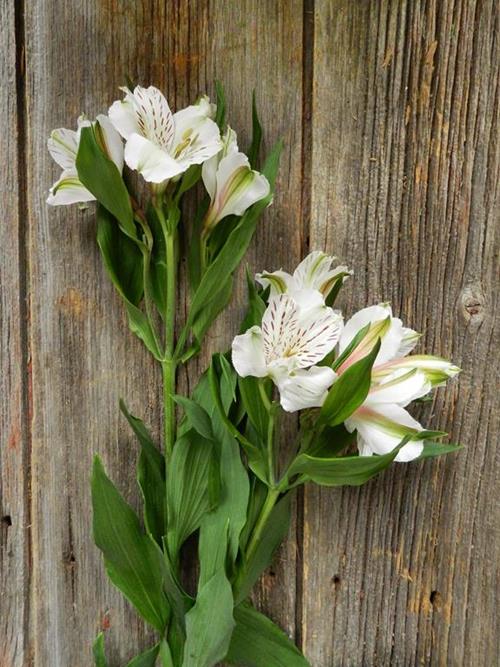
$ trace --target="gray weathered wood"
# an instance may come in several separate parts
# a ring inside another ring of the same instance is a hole
[[[17,98],[17,80],[21,81],[23,73],[21,67],[22,53],[16,41],[16,18],[13,3],[1,3],[0,8],[0,116],[2,120],[2,131],[0,135],[0,152],[3,162],[0,184],[0,199],[2,207],[2,222],[0,226],[0,246],[3,250],[0,265],[0,323],[1,327],[0,422],[1,437],[0,452],[0,597],[2,609],[0,616],[0,664],[10,667],[21,667],[28,664],[29,657],[26,645],[29,602],[28,551],[30,526],[29,511],[29,457],[27,423],[23,416],[29,405],[29,379],[27,373],[28,358],[24,333],[25,327],[24,285],[25,277],[23,234],[24,230],[22,193],[24,185],[22,160],[19,150],[22,146],[23,100]],[[16,62],[19,57],[20,68],[16,74]]]
[[[465,369],[458,382],[438,391],[432,406],[420,413],[426,424],[450,431],[452,439],[467,446],[461,453],[443,461],[399,466],[359,490],[332,491],[308,488],[305,499],[303,632],[304,649],[314,665],[494,665],[498,659],[499,612],[497,598],[500,533],[497,486],[500,462],[494,433],[498,433],[498,369],[493,361],[498,345],[497,294],[498,266],[495,251],[495,228],[498,224],[498,5],[494,2],[457,1],[354,3],[336,0],[317,3],[314,25],[314,91],[312,105],[312,200],[311,245],[329,248],[349,262],[356,272],[343,300],[347,312],[387,299],[412,327],[425,332],[420,348],[451,358]]]
[[[420,348],[450,357],[465,369],[461,377],[419,414],[427,425],[448,430],[467,448],[448,460],[396,467],[360,490],[328,491],[310,487],[299,498],[291,536],[257,590],[255,601],[300,642],[314,667],[377,665],[495,665],[499,609],[496,599],[500,530],[496,489],[499,473],[497,396],[499,387],[493,357],[498,346],[495,233],[498,216],[498,9],[494,0],[362,0],[244,1],[236,2],[133,0],[3,2],[0,14],[3,133],[0,142],[5,163],[0,191],[4,221],[1,227],[2,386],[1,513],[1,535],[0,664],[9,667],[88,667],[93,636],[104,627],[112,665],[122,665],[152,638],[130,607],[107,581],[91,536],[89,473],[93,454],[99,451],[115,483],[134,504],[137,500],[133,468],[137,448],[117,409],[121,395],[160,437],[159,373],[138,341],[128,332],[122,309],[105,277],[95,248],[93,210],[46,209],[47,188],[58,173],[45,148],[50,129],[73,124],[83,110],[90,116],[107,108],[127,75],[138,82],[160,86],[177,109],[206,91],[213,94],[215,77],[226,86],[229,119],[246,147],[250,133],[250,95],[254,87],[266,135],[265,149],[280,136],[286,143],[275,202],[260,226],[248,258],[250,270],[292,268],[308,248],[327,248],[349,262],[356,272],[342,299],[346,312],[387,299],[410,326],[426,331]],[[178,378],[182,389],[192,386],[213,350],[226,348],[244,311],[245,289],[241,272],[233,303],[208,337],[208,350]],[[283,435],[284,444],[295,427],[292,419]]]

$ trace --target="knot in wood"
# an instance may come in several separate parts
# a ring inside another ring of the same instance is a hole
[[[465,286],[461,295],[461,308],[462,314],[466,323],[473,326],[474,328],[479,327],[483,320],[485,315],[485,296],[481,286],[478,282]]]

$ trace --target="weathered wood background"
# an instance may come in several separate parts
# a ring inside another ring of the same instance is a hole
[[[58,172],[45,148],[51,128],[72,125],[82,110],[92,116],[115,100],[125,76],[161,87],[175,107],[185,105],[220,79],[226,87],[231,125],[248,139],[251,89],[256,89],[268,146],[281,135],[286,143],[275,204],[262,222],[248,258],[251,269],[291,267],[311,248],[325,248],[344,258],[356,271],[344,294],[345,311],[387,299],[412,327],[425,331],[422,347],[452,359],[465,370],[423,413],[427,424],[450,432],[466,449],[443,461],[396,466],[361,489],[329,490],[309,488],[297,499],[295,525],[274,569],[266,575],[258,593],[259,604],[297,640],[314,666],[431,665],[494,666],[499,658],[498,562],[500,558],[498,412],[498,323],[493,318],[498,299],[497,229],[498,225],[499,18],[497,0],[238,0],[0,0],[2,209],[1,242],[2,374],[1,523],[0,666],[89,667],[91,640],[105,627],[113,666],[120,666],[149,640],[142,624],[106,579],[90,533],[89,471],[93,452],[100,452],[113,478],[130,499],[137,497],[131,464],[136,448],[117,408],[119,395],[159,433],[159,376],[140,344],[127,331],[122,310],[103,273],[96,251],[92,211],[46,208],[46,191]],[[212,348],[225,347],[237,326],[244,292],[240,287],[232,309],[210,335]]]

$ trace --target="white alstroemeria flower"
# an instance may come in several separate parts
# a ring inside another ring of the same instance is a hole
[[[358,447],[361,455],[382,454],[389,453],[408,435],[413,439],[402,447],[396,457],[395,461],[409,461],[419,456],[423,449],[423,440],[418,440],[418,432],[425,430],[404,408],[412,401],[425,395],[434,387],[460,371],[457,367],[444,360],[426,355],[405,356],[412,350],[419,338],[418,333],[403,326],[401,320],[393,317],[390,308],[386,303],[364,309],[355,314],[345,325],[339,340],[339,354],[343,353],[359,332],[367,326],[364,336],[337,370],[339,376],[352,364],[368,354],[377,340],[381,339],[381,346],[372,370],[372,384],[368,395],[363,404],[346,420],[345,425],[349,432],[357,431]]]
[[[335,258],[320,251],[313,251],[299,264],[292,275],[282,270],[275,271],[271,273],[265,272],[256,275],[256,280],[265,288],[270,285],[270,295],[272,296],[283,293],[289,294],[303,306],[314,306],[319,302],[323,302],[334,287],[340,281],[344,282],[353,272],[345,265],[341,265],[331,268]]]
[[[82,127],[89,127],[93,124],[82,115],[78,119],[77,131],[61,128],[52,131],[47,143],[49,152],[57,164],[62,167],[63,171],[60,177],[51,188],[47,203],[51,205],[65,205],[92,201],[96,199],[80,182],[76,168],[76,160]],[[93,123],[97,138],[102,148],[113,161],[121,173],[123,168],[123,142],[106,115],[99,115],[97,119],[98,123]]]
[[[204,230],[207,234],[219,221],[230,215],[240,216],[251,206],[268,195],[270,191],[270,185],[265,176],[252,169],[247,156],[238,150],[236,134],[229,126],[222,140],[223,144],[221,151],[202,165],[202,178],[211,201],[204,223]]]
[[[309,407],[319,407],[324,401],[328,389],[337,376],[331,368],[324,366],[316,366],[334,347],[338,340],[342,325],[342,318],[340,314],[325,306],[313,313],[304,312],[293,298],[287,295],[280,295],[271,299],[263,317],[261,327],[253,326],[246,333],[236,336],[232,345],[232,359],[234,367],[240,376],[270,377],[279,388],[281,405],[285,411],[292,412]]]
[[[196,103],[172,114],[166,99],[158,89],[152,86],[145,88],[136,86],[133,92],[125,87],[121,88],[125,93],[124,101],[115,101],[109,109],[109,117],[114,126],[126,141],[125,152],[125,161],[130,168],[138,171],[147,182],[160,183],[180,175],[192,165],[202,163],[217,153],[221,149],[220,133],[217,125],[212,119],[214,107],[205,96]]]

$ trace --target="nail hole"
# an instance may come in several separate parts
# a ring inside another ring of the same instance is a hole
[[[430,600],[431,604],[437,608],[439,608],[441,604],[441,594],[437,591],[432,591],[430,595]]]
[[[1,520],[3,525],[4,525],[7,527],[13,526],[12,525],[12,520],[10,515],[4,515]]]
[[[338,575],[334,575],[332,579],[332,582],[335,587],[339,587],[341,580],[339,576]]]
[[[269,575],[270,577],[274,577],[276,576],[276,572],[272,569],[270,570],[269,571]]]

